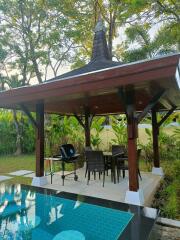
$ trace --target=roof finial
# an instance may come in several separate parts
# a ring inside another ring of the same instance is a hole
[[[104,25],[101,14],[99,12],[98,21],[95,27],[94,31],[95,33],[100,31],[104,31],[105,33],[106,29]]]

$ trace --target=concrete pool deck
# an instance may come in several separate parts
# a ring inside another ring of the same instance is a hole
[[[50,176],[48,176],[48,183],[42,187],[56,190],[61,192],[63,191],[83,195],[95,197],[110,200],[121,202],[124,202],[125,198],[126,191],[128,190],[128,175],[126,171],[126,176],[123,180],[122,176],[119,183],[114,184],[111,180],[111,176],[106,176],[105,181],[105,185],[103,189],[102,184],[102,175],[100,181],[98,176],[96,176],[96,180],[94,180],[94,176],[91,174],[91,179],[88,186],[87,183],[87,178],[85,178],[85,168],[77,169],[78,181],[74,181],[73,175],[67,176],[65,179],[65,183],[63,187],[62,185],[61,172],[56,173],[53,177],[53,184],[50,183]],[[155,193],[159,185],[162,178],[161,176],[155,175],[151,173],[145,172],[141,172],[142,177],[142,181],[139,179],[140,187],[143,191],[144,195],[144,206],[150,206],[152,202]]]

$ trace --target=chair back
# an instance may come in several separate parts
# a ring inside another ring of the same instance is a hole
[[[112,145],[112,155],[113,155],[122,154],[120,153],[124,154],[125,152],[125,146],[123,145]]]
[[[91,171],[104,171],[105,167],[105,163],[103,153],[102,151],[85,151],[85,154],[87,162],[88,170]]]
[[[75,154],[76,152],[73,145],[71,144],[65,144],[60,146],[60,151],[63,159],[68,159],[72,158]]]
[[[87,161],[86,156],[86,151],[93,151],[91,146],[86,146],[84,149],[84,153],[85,161]]]

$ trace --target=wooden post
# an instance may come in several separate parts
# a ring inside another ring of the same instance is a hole
[[[139,188],[138,170],[137,153],[137,135],[138,127],[137,120],[135,116],[135,113],[133,105],[128,105],[127,108],[127,122],[128,140],[128,159],[129,177],[129,190],[137,192]],[[130,108],[130,112],[129,110]]]
[[[126,113],[127,120],[127,124],[128,144],[128,159],[129,179],[129,190],[132,191],[137,192],[139,189],[138,169],[137,154],[137,147],[138,127],[138,120],[136,116],[135,107],[135,99],[133,86],[129,86],[128,88],[124,89],[125,88],[120,88],[118,93],[122,103],[123,103],[124,109]]]
[[[40,177],[44,176],[44,103],[42,102],[40,102],[36,104],[36,121],[37,125],[36,130],[36,177]]]
[[[85,145],[86,147],[90,147],[91,145],[90,130],[90,112],[88,108],[85,108],[85,122],[84,126],[85,134]]]
[[[157,115],[156,110],[154,107],[152,110],[152,128],[153,142],[153,146],[154,162],[154,167],[158,168],[160,167],[159,152],[158,138],[159,132],[159,128],[157,120]]]
[[[122,101],[126,112],[127,122],[128,145],[128,159],[129,179],[129,190],[137,192],[139,189],[138,169],[137,154],[137,147],[138,127],[138,121],[136,116],[135,107],[135,101],[134,90],[132,86],[128,86],[130,87],[126,89],[120,89],[119,94],[120,97]]]

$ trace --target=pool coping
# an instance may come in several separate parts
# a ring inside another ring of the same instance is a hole
[[[129,204],[114,201],[110,200],[106,200],[101,198],[98,198],[82,195],[61,191],[53,190],[53,189],[37,187],[28,185],[20,184],[22,188],[23,189],[28,190],[35,191],[42,194],[49,195],[57,197],[69,199],[75,201],[79,201],[84,202],[89,204],[98,205],[104,207],[123,211],[131,213],[134,215],[126,227],[117,240],[146,240],[148,239],[150,235],[154,225],[156,222],[159,215],[159,211],[156,209],[140,206]],[[4,184],[6,185],[10,185],[12,186],[17,184]]]

